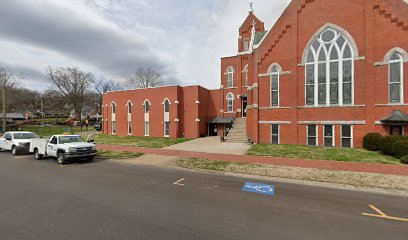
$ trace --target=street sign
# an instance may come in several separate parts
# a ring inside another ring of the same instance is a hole
[[[275,192],[275,188],[274,185],[270,185],[257,183],[246,182],[242,188],[241,190],[243,191],[257,193],[262,194],[269,195],[273,196]]]

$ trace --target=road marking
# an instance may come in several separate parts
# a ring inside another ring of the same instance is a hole
[[[378,213],[379,214],[363,213],[362,214],[362,215],[367,216],[379,218],[391,220],[400,221],[408,222],[408,218],[403,218],[390,216],[386,214],[379,209],[373,205],[369,205],[369,207],[373,209],[374,211]]]
[[[173,183],[173,185],[185,186],[184,185],[184,183],[180,183],[184,181],[184,178],[182,178]]]
[[[241,190],[243,191],[257,193],[262,194],[269,195],[273,196],[275,192],[275,187],[274,185],[270,185],[257,183],[246,182],[242,188]]]

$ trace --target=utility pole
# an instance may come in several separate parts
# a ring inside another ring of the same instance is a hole
[[[7,122],[6,117],[6,92],[5,79],[3,79],[2,86],[2,103],[3,117],[3,121],[2,128],[4,134],[6,131],[6,126]]]

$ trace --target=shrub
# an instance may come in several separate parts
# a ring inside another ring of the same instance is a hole
[[[363,141],[363,147],[368,150],[373,151],[378,151],[379,149],[379,144],[381,140],[383,137],[381,134],[377,133],[368,133],[368,134],[364,136]]]
[[[408,155],[404,155],[406,156],[401,157],[400,162],[403,164],[408,164]]]
[[[379,149],[382,153],[387,155],[396,156],[393,151],[393,146],[395,142],[400,141],[407,141],[407,138],[406,138],[402,136],[387,136],[383,138],[382,138],[379,143]]]
[[[408,141],[400,140],[398,141],[396,141],[393,145],[393,154],[398,157],[400,158],[401,157],[408,155]]]

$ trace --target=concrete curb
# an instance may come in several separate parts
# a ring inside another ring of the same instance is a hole
[[[214,174],[228,176],[261,180],[271,181],[276,182],[310,186],[327,188],[341,190],[357,191],[361,192],[382,194],[407,197],[408,199],[408,191],[402,190],[382,188],[369,187],[363,186],[344,184],[326,182],[322,182],[306,180],[277,177],[275,177],[258,175],[242,173],[230,172],[202,169],[185,166],[180,162],[182,159],[176,161],[180,167],[193,171],[201,172],[205,172],[210,174]]]

